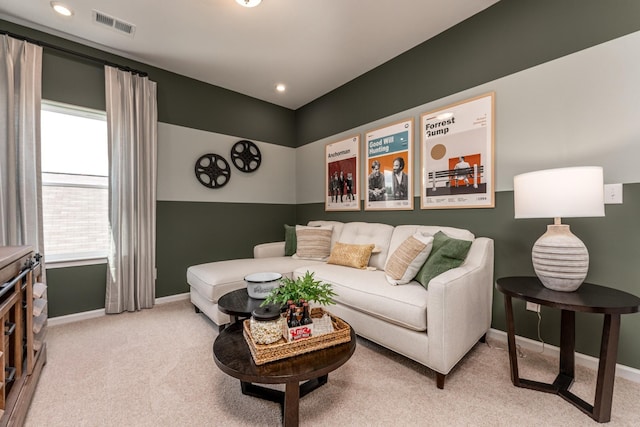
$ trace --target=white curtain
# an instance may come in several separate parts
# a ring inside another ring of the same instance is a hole
[[[155,298],[156,218],[157,144],[157,113],[156,84],[149,79],[105,65],[106,103],[109,145],[109,217],[111,240],[111,247],[108,260],[107,284],[105,304],[105,313],[118,313],[153,307]]]
[[[36,252],[44,253],[42,222],[41,172],[40,155],[40,111],[41,105],[42,47],[3,35],[0,38],[0,224],[0,245],[31,245]]]

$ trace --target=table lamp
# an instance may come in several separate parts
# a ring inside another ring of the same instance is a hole
[[[547,232],[536,241],[532,250],[532,261],[536,274],[544,286],[552,290],[570,292],[575,291],[583,282],[588,272],[589,258],[587,249],[583,242],[570,231],[569,225],[561,223],[561,217],[591,217],[604,216],[604,198],[603,169],[599,167],[570,167],[565,168],[542,170],[514,176],[514,202],[515,218],[554,218],[554,225],[547,225]]]

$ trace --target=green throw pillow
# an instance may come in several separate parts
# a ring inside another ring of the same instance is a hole
[[[454,239],[439,231],[434,236],[432,250],[429,256],[417,274],[415,280],[422,284],[426,289],[430,280],[446,271],[459,266],[464,262],[472,243],[471,241]]]
[[[284,224],[285,234],[285,256],[291,256],[295,254],[297,250],[297,244],[296,229],[295,225],[293,226],[288,225]]]

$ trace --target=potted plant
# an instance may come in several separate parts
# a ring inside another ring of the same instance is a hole
[[[272,304],[277,304],[283,306],[290,300],[297,302],[301,299],[310,302],[314,302],[323,305],[335,304],[332,297],[336,295],[332,289],[332,285],[314,280],[314,273],[307,271],[304,276],[293,279],[286,277],[281,278],[281,286],[273,288],[261,306]]]

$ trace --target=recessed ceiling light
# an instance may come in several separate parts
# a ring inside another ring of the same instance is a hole
[[[61,3],[57,2],[51,2],[51,7],[59,14],[66,17],[74,15],[73,14],[73,10]]]
[[[276,87],[276,91],[280,92],[284,92],[286,90],[286,86],[284,84],[280,83],[278,84],[276,84],[275,89]]]
[[[260,4],[262,0],[236,0],[236,2],[242,6],[247,7],[249,8],[254,7]]]

